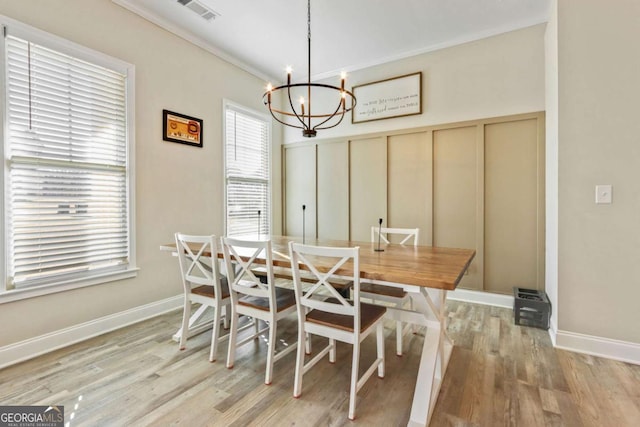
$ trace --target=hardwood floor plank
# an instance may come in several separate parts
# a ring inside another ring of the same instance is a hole
[[[608,421],[610,415],[601,411],[600,400],[595,397],[597,384],[590,375],[587,374],[588,367],[592,362],[592,358],[565,351],[559,350],[559,359],[567,378],[572,397],[578,408],[581,420],[585,426],[602,426],[611,425]]]
[[[539,392],[540,396],[541,406],[544,411],[549,412],[560,415],[561,413],[558,403],[552,390],[548,390],[543,388],[539,388]]]
[[[517,425],[524,426],[534,426],[539,424],[544,418],[543,410],[539,392],[537,387],[524,383],[520,382],[517,387],[518,399],[518,408]]]

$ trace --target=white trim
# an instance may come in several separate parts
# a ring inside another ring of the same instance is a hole
[[[552,345],[556,348],[610,359],[640,365],[640,343],[629,342],[559,330],[552,320],[548,331]],[[513,296],[463,289],[457,289],[447,293],[447,299],[513,309]]]
[[[128,71],[133,65],[126,62],[120,59],[91,48],[82,45],[39,29],[0,14],[0,24],[6,26],[8,35],[14,36],[62,53],[126,75]]]
[[[0,369],[53,351],[126,326],[175,310],[183,306],[183,294],[151,303],[60,330],[5,346],[0,348]],[[167,338],[170,338],[174,331],[167,330]]]
[[[352,72],[419,55],[480,40],[502,34],[546,23],[548,20],[548,16],[543,18],[527,19],[489,30],[476,32],[445,42],[376,59],[372,61],[349,65],[338,70],[331,70],[310,76],[313,81],[326,79],[331,77],[338,76],[343,72]],[[131,0],[112,0],[112,2],[132,12],[183,39],[244,70],[265,81],[280,81],[280,79],[269,75],[226,52],[209,42],[193,34],[177,25],[142,7],[137,5]]]
[[[546,23],[549,19],[545,18],[543,19],[531,19],[508,25],[502,27],[474,33],[441,43],[432,45],[417,49],[379,58],[375,60],[346,66],[338,70],[332,70],[312,75],[312,81],[327,79],[333,77],[338,76],[343,72],[352,72],[416,56],[453,47],[480,40]]]
[[[447,293],[447,299],[462,301],[486,305],[513,309],[513,305],[514,299],[512,295],[499,294],[481,291],[477,291],[465,289],[457,289]]]
[[[130,269],[119,271],[115,271],[89,277],[86,276],[62,282],[55,282],[37,286],[33,286],[21,289],[13,289],[0,292],[0,304],[35,297],[66,291],[86,287],[97,285],[109,282],[133,278],[137,276],[138,268],[130,268]]]
[[[135,159],[136,147],[136,118],[135,114],[136,108],[136,78],[134,65],[130,65],[127,70],[126,93],[126,127],[127,139],[126,143],[127,151],[127,184],[128,222],[129,244],[129,269],[137,269],[136,217],[136,163]]]
[[[3,21],[0,25],[2,32],[2,41],[0,44],[0,74],[0,138],[1,142],[0,149],[2,161],[2,166],[0,172],[0,206],[2,214],[0,214],[1,219],[0,222],[0,245],[0,293],[5,291],[7,287],[6,272],[8,271],[7,246],[7,241],[6,232],[9,228],[8,217],[6,210],[5,196],[8,190],[7,185],[9,181],[9,170],[6,166],[7,141],[5,137],[8,133],[8,120],[6,106],[6,68],[5,64],[6,60],[6,50],[4,33],[6,30],[6,25],[4,22],[4,17],[2,17]]]
[[[197,46],[227,62],[265,81],[279,81],[272,77],[229,54],[210,43],[157,15],[135,4],[129,0],[112,0],[112,2],[147,20],[169,32]]]
[[[611,359],[634,364],[640,365],[640,343],[635,343],[588,335],[566,331],[559,330],[556,335],[556,348]]]
[[[550,327],[548,331],[553,347],[557,347],[557,334],[558,332],[557,325],[555,324],[553,316],[551,316],[550,321]]]
[[[7,247],[10,243],[6,235],[9,229],[8,214],[3,216],[0,233],[4,244],[0,248],[0,279],[0,304],[13,301],[119,280],[135,277],[138,270],[136,265],[135,184],[135,66],[125,61],[49,33],[0,14],[0,24],[4,34],[15,36],[54,50],[62,54],[68,55],[125,75],[126,140],[127,158],[126,172],[128,243],[128,262],[125,270],[121,270],[95,274],[88,272],[72,275],[67,279],[58,282],[48,279],[46,284],[34,285],[24,289],[10,289],[7,278],[9,260]],[[5,163],[1,173],[0,188],[0,203],[6,213],[6,198],[9,193],[9,169],[6,158],[8,143],[7,133],[8,126],[6,102],[8,97],[3,83],[0,95],[0,111],[2,122],[2,157]],[[0,82],[6,83],[5,37],[3,37],[0,49],[0,62],[3,66],[0,72]]]

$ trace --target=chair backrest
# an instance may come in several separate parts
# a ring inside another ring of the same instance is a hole
[[[270,240],[262,241],[253,241],[222,237],[222,249],[226,267],[229,286],[234,305],[237,301],[237,293],[244,295],[270,299],[270,308],[275,311],[275,298],[274,275],[272,257],[272,246]],[[254,269],[266,270],[267,283],[263,283],[254,273]],[[262,260],[259,264],[258,259]]]
[[[383,243],[391,243],[388,239],[390,234],[399,235],[404,238],[400,241],[400,244],[404,244],[413,238],[413,242],[414,246],[418,246],[419,234],[419,228],[389,228],[385,227],[371,226],[371,242],[377,242],[379,237]]]
[[[337,314],[354,316],[354,325],[360,325],[360,290],[359,247],[347,248],[311,246],[290,242],[289,246],[296,298],[299,316],[304,316],[304,307]],[[336,273],[342,278],[353,280],[353,301],[349,301],[334,288],[330,281],[331,277]],[[300,270],[302,265],[316,283],[303,291]],[[357,326],[353,330],[360,330]]]
[[[179,233],[175,233],[175,239],[181,273],[185,292],[190,292],[193,285],[204,285],[214,287],[215,295],[222,295],[220,287],[220,278],[217,257],[218,250],[216,237],[212,235],[198,236]]]

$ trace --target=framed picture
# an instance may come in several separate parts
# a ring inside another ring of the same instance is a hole
[[[202,136],[203,128],[203,120],[166,110],[163,110],[163,140],[173,142],[185,144],[199,147],[203,146]]]
[[[418,72],[411,74],[405,75],[352,87],[352,91],[357,99],[357,104],[352,113],[352,123],[357,123],[420,114],[422,113],[422,72]]]

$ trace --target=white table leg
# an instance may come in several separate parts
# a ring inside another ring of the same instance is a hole
[[[453,344],[446,333],[444,303],[446,295],[446,291],[430,289],[422,291],[414,296],[414,302],[416,310],[422,313],[428,318],[437,317],[437,322],[430,321],[425,336],[409,422],[407,426],[428,426],[435,406],[442,381],[452,352]]]
[[[201,305],[191,316],[189,320],[189,337],[196,335],[205,331],[212,328],[213,326],[212,322],[210,321],[200,323],[196,323],[202,318],[207,311],[209,309],[213,310],[213,308],[205,305]],[[177,342],[179,342],[183,332],[181,327],[173,336],[172,339]]]

